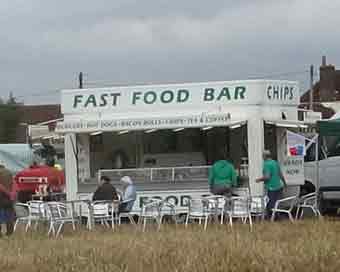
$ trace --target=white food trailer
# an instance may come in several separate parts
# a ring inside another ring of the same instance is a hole
[[[188,197],[208,194],[208,168],[216,160],[218,151],[224,150],[233,162],[240,176],[239,184],[234,192],[239,194],[249,189],[251,195],[263,195],[263,184],[257,184],[254,180],[262,175],[262,151],[268,148],[282,164],[288,183],[293,190],[304,183],[304,157],[286,157],[286,130],[296,130],[307,127],[308,123],[298,120],[299,88],[297,82],[274,80],[245,80],[163,85],[151,85],[86,89],[62,90],[62,109],[64,120],[58,123],[56,131],[65,135],[65,154],[67,199],[71,200],[90,199],[97,186],[100,175],[110,176],[115,185],[120,186],[119,179],[124,175],[130,175],[136,184],[138,197],[133,210],[138,211],[144,199],[151,197],[158,197],[172,201],[176,205],[178,210],[186,209]]]

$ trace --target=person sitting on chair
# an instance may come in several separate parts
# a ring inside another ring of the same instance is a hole
[[[94,193],[92,200],[95,201],[108,201],[119,200],[118,195],[115,187],[111,184],[110,179],[110,178],[106,176],[102,176],[101,179],[101,183]]]
[[[120,204],[119,208],[119,212],[129,212],[132,210],[134,203],[136,199],[136,189],[130,177],[129,176],[125,176],[121,178],[121,182],[122,182],[124,187],[124,191],[121,204]]]

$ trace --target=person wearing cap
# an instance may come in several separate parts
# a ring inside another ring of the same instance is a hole
[[[220,152],[218,159],[209,170],[208,182],[209,184],[211,193],[215,195],[224,195],[230,197],[232,196],[231,188],[237,185],[237,174],[233,165],[230,161],[225,158],[224,152]]]
[[[14,228],[15,213],[14,208],[14,195],[12,194],[12,190],[13,178],[11,172],[2,164],[0,164],[0,227],[2,224],[6,224],[6,234],[10,236],[13,232]],[[0,229],[0,236],[1,234],[1,227]]]
[[[263,166],[263,177],[257,179],[256,182],[264,182],[265,187],[269,200],[266,207],[267,218],[271,218],[272,210],[274,208],[276,201],[282,198],[283,188],[287,186],[285,178],[282,173],[281,168],[279,164],[276,160],[272,159],[271,153],[268,149],[263,152],[263,157],[264,161]]]
[[[118,195],[116,189],[111,183],[110,178],[106,176],[102,176],[101,178],[101,182],[102,182],[95,192],[92,199],[94,201],[111,201],[120,199],[118,197]]]
[[[121,204],[120,204],[119,208],[119,212],[130,212],[132,209],[135,201],[137,197],[136,193],[136,189],[130,177],[129,176],[125,176],[121,178],[121,182],[123,183],[124,191]]]

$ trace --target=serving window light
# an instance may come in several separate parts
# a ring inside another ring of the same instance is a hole
[[[129,130],[121,130],[123,131],[119,131],[118,134],[119,135],[125,134],[129,133]]]
[[[148,129],[150,130],[146,130],[145,133],[151,133],[157,131],[157,129]]]
[[[209,126],[207,127],[203,127],[202,129],[203,131],[212,129],[214,127]]]
[[[97,131],[92,133],[89,135],[93,136],[102,134],[102,131]]]
[[[296,124],[288,124],[280,123],[276,123],[277,126],[282,127],[294,128],[298,128],[299,126]]]
[[[182,131],[186,128],[177,128],[172,130],[174,131],[172,132],[177,132]]]
[[[230,129],[234,129],[239,128],[243,125],[241,124],[236,124],[231,126],[230,125]]]

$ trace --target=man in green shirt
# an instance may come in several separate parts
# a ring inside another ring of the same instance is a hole
[[[286,182],[281,170],[279,163],[271,158],[271,153],[267,149],[263,154],[264,161],[263,168],[263,177],[257,179],[256,182],[264,182],[265,187],[267,191],[267,193],[269,200],[266,207],[267,213],[267,217],[270,218],[272,213],[272,209],[274,208],[276,201],[282,198],[283,188],[287,186]]]
[[[237,175],[234,167],[232,163],[226,160],[222,153],[219,158],[213,165],[209,170],[209,177],[208,179],[211,193],[216,195],[220,195],[231,196],[231,187],[237,185]]]

